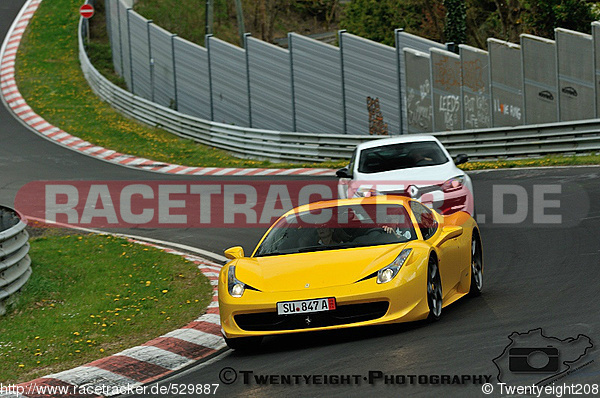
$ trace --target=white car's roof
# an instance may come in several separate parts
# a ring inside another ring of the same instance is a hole
[[[382,139],[377,139],[370,141],[364,142],[358,145],[356,149],[360,151],[364,149],[383,146],[400,143],[416,142],[431,141],[437,142],[439,145],[439,140],[435,137],[431,135],[419,134],[412,134],[408,135],[403,135],[401,136]]]

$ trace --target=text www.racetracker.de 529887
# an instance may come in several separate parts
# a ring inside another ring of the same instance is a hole
[[[30,396],[35,396],[40,395],[45,396],[92,395],[107,396],[126,395],[214,395],[220,385],[216,383],[211,384],[173,383],[162,385],[143,386],[141,385],[126,385],[118,386],[96,385],[67,386],[63,385],[45,385],[32,383],[27,385],[6,385],[0,384],[0,394],[14,394]]]

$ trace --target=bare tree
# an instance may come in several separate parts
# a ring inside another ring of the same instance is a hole
[[[290,5],[290,0],[247,0],[245,10],[253,10],[250,18],[252,29],[260,39],[269,42],[273,41],[275,27],[275,23],[281,11],[284,11],[288,9]]]
[[[503,39],[508,41],[515,42],[519,42],[519,36],[522,32],[521,21],[522,6],[520,0],[495,0],[497,10],[502,26],[504,38]]]

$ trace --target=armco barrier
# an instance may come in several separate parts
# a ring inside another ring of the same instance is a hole
[[[28,234],[25,229],[26,225],[15,211],[7,207],[0,206],[0,315],[5,314],[5,304],[15,292],[19,291],[28,280],[32,272],[30,259],[28,255],[29,247],[28,238]]]
[[[112,84],[93,67],[85,51],[82,36],[83,23],[79,25],[79,54],[83,72],[90,85],[97,95],[125,114],[150,125],[163,128],[179,136],[191,139],[200,143],[226,150],[240,157],[267,159],[274,161],[323,161],[329,159],[348,159],[357,144],[386,136],[322,134],[287,132],[247,128],[213,122],[180,113],[137,96]],[[451,154],[465,153],[474,159],[481,159],[501,157],[522,157],[553,154],[587,153],[600,151],[600,118],[582,121],[456,131],[434,133],[447,148]]]
[[[543,155],[563,154],[595,153],[600,151],[600,119],[594,119],[574,122],[567,122],[533,125],[504,128],[493,128],[481,130],[468,130],[434,134],[441,141],[451,154],[466,153],[472,158],[479,159],[506,157],[523,157]]]

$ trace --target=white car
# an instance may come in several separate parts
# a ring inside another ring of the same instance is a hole
[[[408,196],[418,200],[443,214],[451,214],[461,210],[474,215],[474,206],[472,182],[468,175],[455,165],[469,161],[467,155],[459,154],[453,159],[436,137],[428,135],[408,135],[404,136],[370,141],[358,145],[347,167],[337,171],[336,175],[341,179],[338,188],[338,196],[342,198],[392,194]]]

